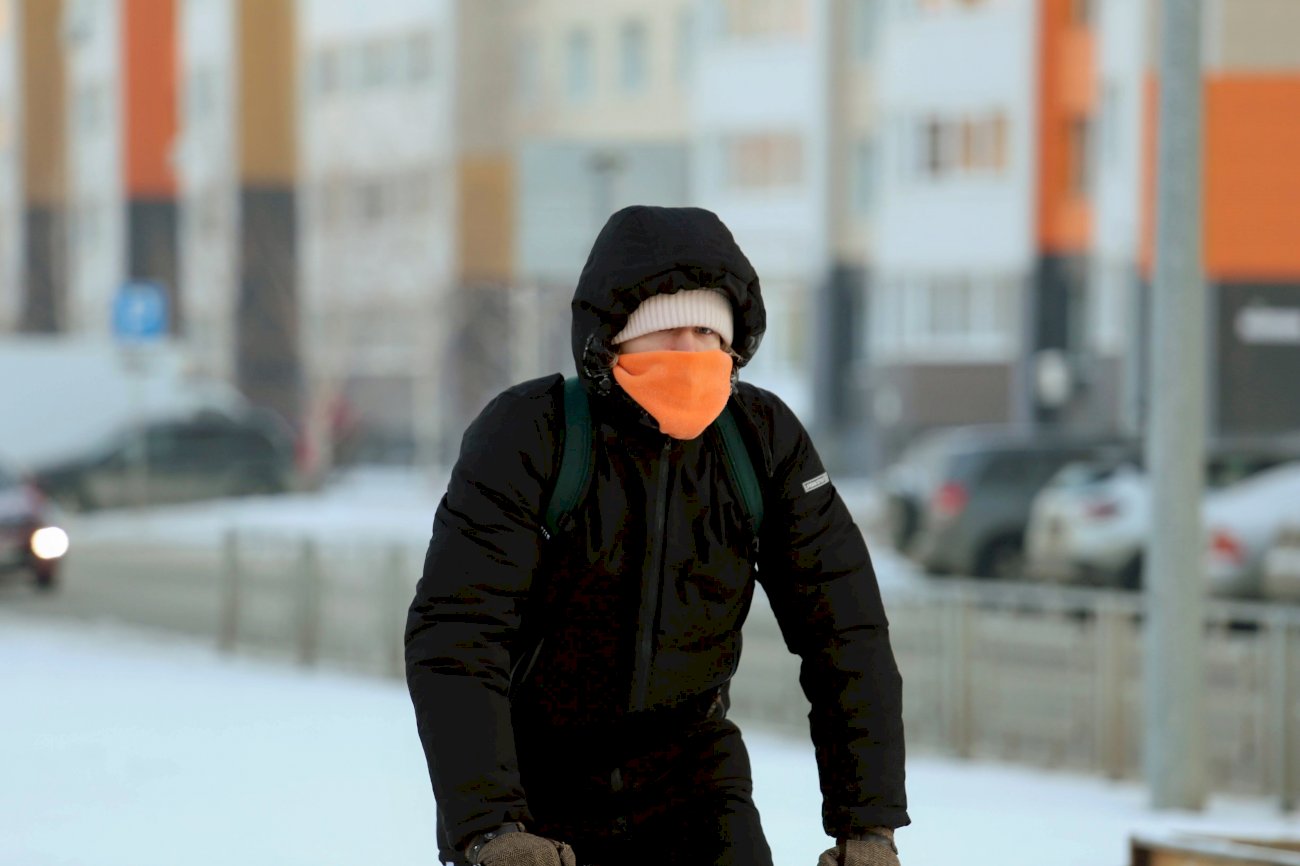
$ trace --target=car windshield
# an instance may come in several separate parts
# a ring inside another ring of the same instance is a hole
[[[1050,479],[1049,486],[1056,488],[1070,488],[1085,487],[1107,481],[1114,477],[1124,468],[1140,468],[1140,460],[1118,457],[1108,459],[1072,462],[1065,465]]]

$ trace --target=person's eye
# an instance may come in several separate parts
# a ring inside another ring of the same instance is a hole
[[[705,336],[710,336],[716,334],[717,332],[710,328],[701,326],[697,326],[695,330],[698,335]]]

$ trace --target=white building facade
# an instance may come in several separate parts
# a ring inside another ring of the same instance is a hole
[[[761,349],[745,375],[749,380],[779,392],[801,418],[811,415],[815,323],[812,315],[819,282],[826,276],[833,257],[833,231],[830,219],[830,0],[706,0],[696,4],[695,77],[691,95],[692,193],[695,202],[720,214],[750,258],[762,281],[769,326]]]
[[[1025,330],[1023,303],[1035,267],[1037,0],[1005,0],[978,2],[895,0],[885,4],[877,65],[878,105],[883,133],[873,249],[873,291],[868,312],[872,374],[876,381],[872,409],[876,425],[905,437],[916,428],[974,421],[1004,421],[1015,416],[1016,373]]]
[[[326,413],[342,403],[373,421],[371,459],[405,459],[438,445],[439,378],[455,375],[443,368],[448,308],[457,282],[457,87],[461,60],[457,52],[457,4],[449,0],[401,0],[368,6],[343,0],[300,0],[298,6],[300,75],[300,286],[305,362],[312,405]]]
[[[514,277],[515,319],[519,322],[515,378],[573,370],[569,337],[569,300],[595,237],[612,212],[631,204],[678,206],[690,204],[689,94],[698,58],[692,50],[693,4],[686,0],[649,3],[639,0],[613,0],[597,4],[576,4],[568,0],[531,0],[517,5],[510,22],[514,78],[510,103],[516,185]]]
[[[64,5],[67,95],[67,276],[66,331],[107,338],[111,333],[111,312],[113,297],[127,276],[128,223],[124,177],[124,77],[121,53],[123,28],[121,0],[71,0]]]
[[[1104,0],[1097,6],[1098,57],[1101,97],[1098,133],[1094,141],[1095,229],[1089,295],[1093,302],[1089,319],[1090,346],[1101,364],[1123,378],[1120,418],[1125,428],[1139,430],[1143,410],[1138,401],[1142,388],[1137,378],[1143,374],[1141,339],[1144,316],[1139,262],[1145,190],[1145,109],[1154,9],[1151,3],[1128,0]]]
[[[187,343],[195,365],[208,375],[229,382],[236,381],[236,306],[238,294],[239,159],[237,126],[237,83],[236,6],[225,0],[186,0],[179,8],[180,134],[175,152],[181,216],[178,227],[179,277],[185,300]]]

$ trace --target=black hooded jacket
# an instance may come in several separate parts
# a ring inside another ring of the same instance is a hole
[[[731,401],[763,485],[765,516],[759,539],[749,530],[739,492],[731,489],[715,430],[687,442],[670,438],[613,382],[611,340],[640,301],[653,294],[707,286],[724,290],[736,311],[734,347],[738,366],[752,358],[766,325],[758,278],[724,225],[708,210],[633,206],[613,215],[598,237],[577,285],[572,307],[574,360],[591,399],[595,461],[590,487],[568,526],[549,539],[541,524],[562,456],[564,430],[561,376],[557,375],[516,385],[493,400],[468,429],[445,496],[441,502],[406,630],[407,677],[438,806],[441,855],[447,860],[473,836],[510,821],[532,820],[520,772],[522,733],[545,746],[545,731],[614,731],[726,686],[740,660],[740,628],[749,609],[756,579],[762,582],[789,648],[800,656],[824,800],[823,823],[829,836],[906,823],[901,687],[874,572],[865,544],[797,417],[772,393],[738,382]]]

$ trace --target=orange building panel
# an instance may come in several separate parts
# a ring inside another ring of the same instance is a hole
[[[171,162],[171,154],[178,128],[177,95],[176,0],[123,0],[122,35],[125,80],[124,85],[124,180],[128,198],[173,198],[176,193],[176,181]]]
[[[1148,281],[1152,278],[1154,265],[1156,181],[1159,103],[1159,78],[1153,73],[1147,73],[1143,93],[1141,144],[1142,166],[1141,191],[1141,221],[1139,251],[1139,270]]]
[[[1084,253],[1090,245],[1092,232],[1092,209],[1085,177],[1089,160],[1087,151],[1097,100],[1095,39],[1091,31],[1071,20],[1069,0],[1040,0],[1038,126],[1037,235],[1040,252],[1048,254]]]
[[[24,158],[23,163],[25,193],[29,203],[50,206],[63,204],[64,194],[64,164],[66,144],[65,69],[60,33],[63,3],[52,1],[25,5],[22,11],[20,43],[23,121],[22,126]]]
[[[1300,75],[1237,74],[1207,78],[1204,90],[1203,211],[1203,259],[1206,278],[1213,282],[1270,281],[1294,282],[1300,275],[1300,117]],[[1141,269],[1149,277],[1154,260],[1154,230],[1156,215],[1156,172],[1158,104],[1158,82],[1153,74],[1148,80],[1144,144],[1144,190],[1141,256]]]
[[[462,277],[469,280],[509,282],[513,271],[514,178],[510,158],[503,156],[467,157],[460,159],[458,170],[458,193],[459,259]]]
[[[1204,210],[1205,227],[1204,248],[1206,273],[1219,282],[1258,280],[1296,281],[1300,276],[1300,74],[1283,75],[1231,75],[1207,80],[1205,98],[1206,115]]]

